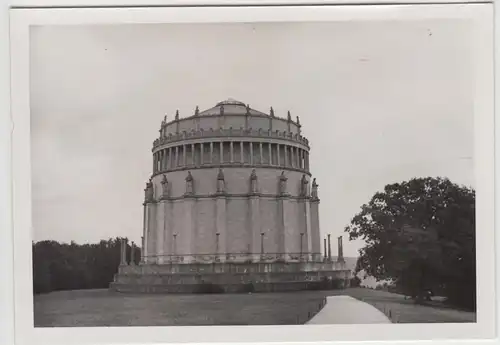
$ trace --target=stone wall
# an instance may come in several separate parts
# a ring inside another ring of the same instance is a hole
[[[309,263],[295,264],[227,264],[197,265],[192,264],[186,265],[164,265],[122,266],[110,288],[116,291],[125,292],[191,293],[200,292],[199,288],[207,284],[214,285],[226,292],[248,292],[249,284],[253,292],[290,291],[304,290],[328,287],[328,283],[338,288],[347,287],[352,273],[336,263],[313,264]]]
[[[218,196],[217,191],[219,169],[215,168],[194,170],[190,172],[193,179],[193,196],[185,197],[187,171],[175,171],[167,174],[168,196],[164,192],[165,184],[161,175],[152,178],[153,198],[159,201],[146,204],[147,219],[145,256],[149,257],[148,263],[167,261],[172,260],[168,256],[182,256],[219,254],[246,254],[230,260],[258,260],[262,250],[264,254],[288,253],[293,256],[287,260],[300,260],[300,252],[310,260],[312,256],[321,261],[318,219],[311,219],[319,216],[308,199],[301,198],[301,186],[303,177],[309,181],[310,177],[296,171],[286,171],[288,196],[280,197],[279,182],[282,169],[255,169],[257,180],[257,193],[251,193],[250,171],[246,168],[235,167],[223,169],[224,181],[224,193]],[[221,260],[227,259],[222,255]]]
[[[295,122],[290,122],[285,119],[276,117],[272,118],[268,116],[248,116],[248,117],[240,115],[216,115],[212,116],[207,116],[182,118],[177,121],[173,121],[167,124],[164,131],[164,135],[175,134],[176,132],[189,131],[193,129],[198,130],[202,129],[208,132],[211,128],[214,129],[222,128],[227,129],[232,128],[237,129],[241,127],[267,130],[269,129],[283,131],[289,131],[295,134],[300,132],[298,126]]]

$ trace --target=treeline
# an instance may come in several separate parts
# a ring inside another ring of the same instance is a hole
[[[92,244],[60,243],[56,241],[42,241],[32,244],[33,258],[33,290],[35,294],[61,290],[107,288],[117,270],[120,263],[120,244],[121,238],[109,239]],[[135,247],[134,261],[138,262],[140,258],[140,249]],[[127,252],[128,260],[130,260],[131,248],[129,244]]]

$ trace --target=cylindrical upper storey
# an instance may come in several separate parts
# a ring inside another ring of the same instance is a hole
[[[183,169],[190,169],[212,165],[240,165],[281,167],[309,173],[309,149],[308,140],[301,135],[301,127],[298,116],[294,122],[289,114],[286,119],[275,116],[272,107],[269,115],[253,109],[241,102],[230,99],[219,103],[215,107],[201,112],[196,108],[195,115],[180,119],[178,112],[173,121],[167,122],[165,117],[160,130],[160,137],[154,141],[153,149],[154,159],[153,168],[154,174]]]
[[[182,139],[176,137],[185,133],[190,134],[200,132],[218,132],[222,130],[234,129],[234,135],[239,135],[238,130],[246,130],[247,134],[256,135],[260,132],[264,135],[270,132],[274,134],[279,133],[275,136],[283,136],[285,132],[285,137],[301,142],[307,146],[307,140],[300,136],[301,132],[301,127],[298,116],[294,122],[289,112],[286,118],[276,117],[272,108],[269,114],[264,113],[253,109],[241,102],[230,99],[219,103],[214,107],[201,112],[196,108],[195,113],[191,116],[180,119],[178,111],[173,121],[167,122],[165,118],[161,125],[159,142],[163,138],[168,140]],[[229,134],[229,132],[224,131],[224,133]]]

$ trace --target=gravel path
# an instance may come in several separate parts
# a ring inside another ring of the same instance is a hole
[[[341,296],[331,296],[327,297],[327,302],[323,309],[306,324],[368,324],[391,323],[391,321],[380,311],[371,305],[356,299],[349,296],[339,295]]]

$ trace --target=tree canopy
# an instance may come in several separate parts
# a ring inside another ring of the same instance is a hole
[[[97,288],[107,288],[118,268],[120,261],[120,238],[102,240],[98,243],[80,245],[73,242],[69,244],[55,241],[42,241],[32,244],[33,256],[33,285],[34,293],[41,293],[59,290],[88,289]],[[137,262],[140,258],[140,249],[135,247],[134,261]],[[130,258],[131,246],[127,247],[127,252],[128,261]]]
[[[350,239],[363,239],[367,244],[361,249],[356,271],[362,270],[379,280],[392,279],[401,291],[419,300],[425,295],[426,290],[438,291],[448,297],[449,303],[475,309],[476,278],[475,253],[475,193],[473,189],[455,184],[447,178],[415,178],[404,182],[387,185],[382,192],[376,193],[368,203],[362,206],[360,211],[346,228]]]

